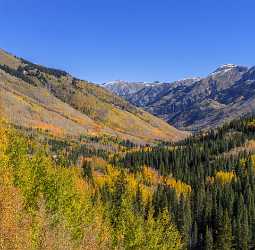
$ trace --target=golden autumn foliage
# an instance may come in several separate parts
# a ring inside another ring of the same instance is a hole
[[[157,171],[149,167],[144,166],[141,172],[134,173],[126,171],[127,179],[127,186],[129,191],[134,194],[138,188],[138,185],[141,192],[143,200],[146,201],[150,200],[152,196],[154,191],[159,184],[163,184],[171,188],[175,189],[178,196],[182,195],[187,195],[191,193],[191,186],[172,177],[161,176]],[[101,187],[106,184],[111,190],[115,182],[120,174],[120,170],[108,164],[101,167],[97,166],[97,167],[93,166],[93,176],[96,184]]]
[[[157,185],[161,183],[166,185],[170,187],[171,188],[175,189],[178,196],[181,194],[182,194],[186,195],[191,193],[191,186],[172,177],[162,176],[159,175],[157,171],[145,166],[143,169],[144,182],[148,184],[149,185]]]
[[[255,171],[255,157],[254,153],[251,157],[252,163],[254,169]]]
[[[103,168],[98,168],[98,166],[96,172],[94,169],[93,174],[93,178],[97,186],[102,187],[103,185],[107,185],[110,189],[112,191],[113,191],[114,185],[120,175],[121,171],[108,164]],[[127,179],[126,177],[128,192],[129,190],[130,194],[134,194],[138,187],[139,186],[142,196],[143,201],[147,201],[151,198],[153,193],[153,189],[152,188],[145,185],[140,182],[138,176],[132,173],[125,172],[127,173]]]
[[[127,173],[126,177],[127,187],[127,195],[117,212],[120,216],[116,222],[117,226],[113,227],[110,220],[112,211],[100,199],[92,201],[97,189],[106,184],[116,192],[116,182],[120,181],[121,170],[116,168],[99,158],[88,158],[83,160],[90,161],[93,171],[93,184],[83,177],[81,168],[75,167],[66,168],[57,166],[46,154],[42,147],[31,140],[27,139],[5,125],[0,127],[0,249],[21,250],[41,249],[50,250],[73,249],[77,250],[132,249],[159,249],[174,249],[179,250],[182,246],[179,233],[170,220],[170,216],[164,213],[157,219],[151,217],[147,220],[134,213],[131,201],[138,188],[141,192],[143,201],[148,201],[152,195],[155,187],[143,183],[143,175]]]
[[[160,181],[160,177],[156,170],[153,169],[149,167],[145,166],[144,165],[142,173],[144,180],[145,184],[150,185],[157,185]]]
[[[168,178],[163,178],[165,184],[170,187],[176,190],[177,195],[180,196],[178,195],[182,194],[186,195],[191,193],[191,186],[187,184],[182,182],[179,180],[177,180],[171,177],[166,177]]]
[[[227,172],[221,171],[220,171],[216,173],[215,180],[221,184],[226,184],[231,182],[236,179],[236,176],[234,172],[232,171]]]
[[[236,179],[236,174],[232,171],[218,171],[215,176],[211,176],[207,177],[207,182],[208,184],[212,184],[217,183],[223,185],[230,183]]]
[[[35,126],[35,128],[41,129],[43,131],[50,131],[51,134],[55,136],[63,136],[64,132],[63,129],[58,127],[51,124],[44,123],[42,122],[38,122]]]
[[[255,128],[255,120],[251,121],[247,123],[248,128]]]
[[[111,244],[111,231],[108,227],[107,222],[103,217],[103,211],[99,203],[95,208],[90,201],[90,186],[80,177],[80,172],[78,168],[56,168],[52,162],[40,150],[32,156],[26,151],[33,145],[21,137],[13,131],[7,129],[1,126],[0,131],[0,237],[0,249],[6,249],[17,250],[29,249],[109,249]]]
[[[244,158],[241,158],[240,161],[239,166],[240,164],[240,166],[244,171],[247,175],[248,160]],[[255,170],[255,154],[252,154],[250,160],[251,158],[251,166],[254,172]]]
[[[10,186],[5,186],[1,185],[0,190],[0,249],[32,249],[31,228],[32,230],[31,223],[32,225],[31,217],[24,213],[23,209],[22,196],[17,188]]]

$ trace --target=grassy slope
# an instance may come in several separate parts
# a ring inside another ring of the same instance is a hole
[[[0,51],[0,65],[6,65],[12,69],[18,69],[22,76],[12,76],[4,70],[0,70],[0,79],[1,97],[5,116],[15,124],[29,127],[45,129],[57,135],[69,135],[76,136],[80,134],[106,134],[120,137],[124,139],[130,139],[139,142],[150,142],[157,139],[164,140],[177,140],[183,138],[186,134],[177,130],[161,120],[129,104],[125,101],[97,85],[76,79],[64,72],[58,71],[54,72],[49,69],[35,65],[17,58],[1,50]],[[28,77],[33,82],[25,82]]]

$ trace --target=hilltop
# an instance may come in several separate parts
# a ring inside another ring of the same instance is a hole
[[[98,85],[82,80],[76,78],[64,71],[45,67],[14,56],[0,49],[0,93],[3,116],[15,125],[30,128],[42,130],[61,137],[69,136],[76,137],[84,134],[94,136],[106,135],[118,137],[125,140],[130,140],[140,143],[150,143],[159,140],[174,141],[184,138],[187,134],[176,129],[160,119],[130,104],[126,101]]]

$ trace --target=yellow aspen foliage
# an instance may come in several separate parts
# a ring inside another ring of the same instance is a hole
[[[159,175],[158,175],[157,171],[149,167],[145,166],[144,165],[142,173],[144,180],[147,185],[157,185],[159,183],[160,179]]]
[[[128,174],[127,177],[127,184],[130,191],[131,192],[133,192],[134,193],[137,189],[138,184],[137,179],[136,179],[134,174]]]
[[[231,182],[236,179],[236,176],[234,172],[232,171],[227,172],[221,171],[220,171],[216,173],[215,177],[215,181],[218,183],[223,184],[221,185],[227,184]]]
[[[138,186],[139,186],[141,193],[143,202],[145,202],[149,200],[151,200],[153,193],[153,187],[149,187],[139,182],[138,177],[133,174],[128,174],[127,177],[127,185],[128,189],[131,194],[135,194],[136,190],[137,192]]]
[[[84,250],[125,249],[154,249],[146,245],[150,238],[154,238],[153,243],[157,245],[157,249],[170,249],[171,244],[179,244],[180,236],[170,221],[167,214],[158,219],[150,218],[150,223],[153,223],[155,230],[151,230],[149,234],[145,218],[134,212],[132,195],[136,195],[144,204],[150,200],[157,185],[162,182],[162,177],[151,169],[145,169],[144,173],[133,173],[110,165],[100,158],[95,157],[83,159],[92,163],[91,171],[93,182],[85,178],[81,168],[71,166],[67,168],[59,166],[48,156],[42,145],[38,145],[32,140],[27,139],[15,130],[2,126],[0,121],[0,249],[21,250],[42,249],[49,250],[53,249]],[[99,188],[105,184],[116,192],[116,185],[121,175],[124,177],[126,198],[122,197],[123,201],[116,208],[117,213],[113,213],[114,217],[119,214],[115,227],[112,223],[112,218],[108,210],[108,206],[100,200],[100,196],[95,195]],[[115,248],[114,235],[118,241]],[[174,249],[181,249],[179,245]],[[149,180],[147,185],[145,179]]]
[[[102,210],[98,204],[94,208],[91,202],[91,192],[86,182],[82,179],[78,168],[64,168],[55,166],[51,160],[41,149],[34,147],[29,140],[26,140],[17,133],[1,127],[0,130],[0,198],[0,249],[25,249],[110,249],[111,238],[110,231]],[[29,150],[33,146],[33,156]]]
[[[144,166],[142,174],[143,172],[144,183],[149,186],[152,185],[154,186],[159,184],[162,183],[170,187],[171,188],[175,189],[178,196],[181,194],[187,195],[191,193],[191,186],[172,177],[164,177],[159,175],[157,171],[151,168]]]
[[[140,152],[142,150],[145,152],[152,152],[153,148],[151,147],[138,147],[140,146],[133,148],[126,150],[128,149],[123,149],[123,152],[119,152],[112,154],[108,155],[111,156],[108,158],[112,159],[114,157],[121,158],[125,156],[126,154],[131,153]]]
[[[105,166],[105,173],[100,172],[102,171],[97,171],[93,170],[93,177],[95,181],[96,184],[100,187],[101,187],[106,184],[111,188],[112,188],[114,184],[116,179],[118,178],[120,171],[113,167],[109,164]]]
[[[142,198],[144,202],[149,200],[152,198],[153,192],[154,191],[153,187],[150,187],[141,183],[139,174],[134,174],[127,171],[126,172],[127,189],[131,196],[135,194],[139,185],[140,190],[142,195]],[[93,176],[96,186],[101,187],[107,184],[107,185],[113,193],[114,189],[114,185],[120,174],[120,171],[110,165],[106,165],[106,172],[104,173],[97,171],[93,171]]]
[[[11,169],[8,168],[8,158],[6,154],[5,153],[7,149],[7,141],[8,143],[7,137],[8,131],[5,126],[3,122],[0,121],[0,125],[1,123],[2,125],[0,128],[0,139],[1,137],[0,144],[0,184],[5,185],[9,185],[13,182],[12,177]]]
[[[191,193],[191,186],[185,183],[175,179],[171,177],[165,177],[167,178],[163,178],[163,182],[168,186],[175,189],[178,197],[179,196],[182,194],[187,195]]]
[[[14,187],[7,187],[1,185],[0,188],[0,249],[8,249],[19,250],[23,249],[26,250],[32,249],[32,244],[30,231],[31,227],[31,218],[24,212],[23,208],[23,204],[22,197],[18,189]]]
[[[252,164],[255,172],[255,156],[254,153],[251,157],[252,161]]]
[[[247,126],[249,126],[247,127],[253,129],[255,126],[255,120],[248,122]]]
[[[240,162],[240,166],[243,168],[247,167],[246,166],[246,160],[245,159],[241,159]],[[252,157],[252,159],[253,159],[253,158]],[[254,164],[253,163],[253,165],[254,165]]]

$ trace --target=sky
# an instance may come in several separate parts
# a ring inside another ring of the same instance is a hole
[[[249,0],[61,0],[0,0],[0,47],[16,55],[40,64],[65,70],[77,77],[98,83],[120,79],[130,81],[171,81],[189,77],[204,76],[213,71],[220,65],[230,63],[249,66],[255,65],[255,0]]]

